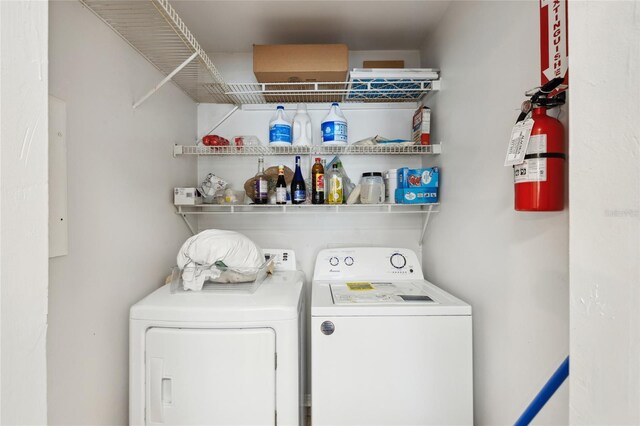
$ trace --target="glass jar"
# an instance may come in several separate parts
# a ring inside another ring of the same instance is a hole
[[[367,172],[362,174],[362,177],[360,183],[361,188],[360,197],[361,204],[383,204],[385,200],[385,185],[382,177],[382,173],[378,172]]]

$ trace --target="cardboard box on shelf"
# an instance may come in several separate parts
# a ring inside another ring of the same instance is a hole
[[[430,145],[430,126],[431,110],[427,107],[421,105],[415,112],[413,117],[412,138],[415,143],[421,145]]]
[[[398,188],[429,187],[438,187],[439,183],[439,178],[440,172],[438,167],[412,169],[405,167],[397,169],[397,174]]]
[[[174,188],[174,205],[195,205],[202,204],[202,197],[198,189],[192,187],[190,188]]]
[[[382,60],[378,61],[363,61],[363,68],[381,69],[390,68],[396,69],[399,68],[404,68],[405,66],[404,60]]]
[[[253,54],[253,70],[257,80],[261,83],[300,82],[342,82],[346,81],[348,70],[348,47],[344,44],[300,44],[296,45],[254,45]]]
[[[395,200],[397,204],[413,204],[438,203],[438,188],[398,188],[395,192]]]
[[[395,201],[399,204],[409,204],[432,203],[438,202],[439,196],[439,177],[440,173],[437,167],[432,168],[410,169],[405,167],[398,169],[398,187],[395,192]]]

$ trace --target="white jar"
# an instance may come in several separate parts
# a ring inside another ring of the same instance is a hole
[[[391,204],[395,204],[395,191],[398,187],[397,172],[398,169],[390,169],[384,172],[384,178],[386,201]]]
[[[361,204],[383,204],[385,200],[385,185],[382,177],[382,173],[378,172],[368,172],[363,174],[360,183],[361,188],[360,197]]]

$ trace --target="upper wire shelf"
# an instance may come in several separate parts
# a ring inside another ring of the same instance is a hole
[[[213,98],[206,85],[215,85],[229,92],[221,75],[195,38],[167,0],[79,0],[108,25],[162,73],[167,76],[172,76],[172,80],[197,102],[206,102],[237,103],[234,98],[217,95]]]
[[[242,83],[210,84],[204,85],[215,102],[224,103],[229,99],[233,99],[240,104],[292,103],[329,103],[333,102],[348,103],[417,102],[428,92],[440,89],[440,80],[410,79],[398,79],[378,78],[374,80],[353,80],[349,82],[303,82],[281,83]]]
[[[167,77],[135,104],[135,108],[171,79],[197,102],[242,105],[246,104],[352,102],[366,103],[395,102],[416,102],[431,90],[439,90],[440,81],[436,79],[396,78],[359,78],[346,82],[240,83],[226,83],[217,69],[184,23],[167,0],[79,0]]]
[[[411,155],[420,154],[425,155],[441,153],[441,144],[434,144],[432,145],[410,145],[406,146],[378,145],[348,145],[340,146],[336,145],[328,146],[319,145],[307,146],[287,146],[281,147],[259,146],[248,146],[244,147],[228,146],[217,147],[174,145],[174,156],[181,155],[222,156],[262,156],[285,155]]]

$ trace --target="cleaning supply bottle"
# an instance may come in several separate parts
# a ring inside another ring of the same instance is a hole
[[[338,103],[333,103],[329,112],[323,121],[321,126],[322,132],[322,143],[328,145],[345,145],[348,143],[347,134],[347,121],[340,109]]]
[[[284,110],[284,106],[277,106],[276,112],[269,124],[269,146],[292,146],[292,128],[291,123]]]
[[[312,130],[311,119],[307,111],[307,106],[303,103],[298,103],[297,110],[293,120],[293,145],[312,145]]]

